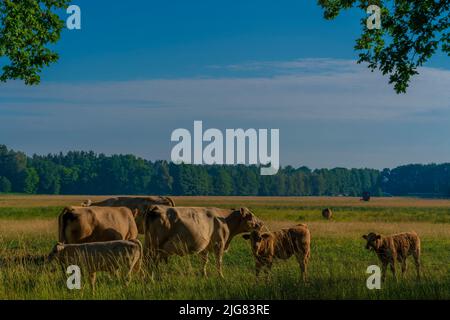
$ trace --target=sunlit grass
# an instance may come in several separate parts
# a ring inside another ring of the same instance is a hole
[[[43,257],[50,251],[57,238],[57,225],[56,218],[62,206],[50,198],[41,198],[38,206],[34,207],[27,204],[0,208],[0,299],[450,299],[450,228],[448,208],[428,202],[428,207],[405,207],[402,201],[402,206],[377,206],[367,207],[350,205],[344,201],[338,206],[333,208],[335,215],[332,221],[321,220],[320,205],[315,197],[307,206],[299,205],[298,200],[282,203],[279,198],[269,201],[262,197],[257,204],[254,198],[243,204],[252,207],[256,214],[267,222],[268,227],[274,230],[300,222],[307,223],[312,234],[311,260],[309,266],[309,280],[306,285],[299,280],[299,268],[295,259],[275,264],[270,277],[257,280],[254,275],[254,263],[249,244],[239,236],[234,240],[224,259],[224,269],[225,279],[220,279],[215,271],[214,258],[210,261],[208,278],[199,277],[200,265],[198,256],[172,257],[168,265],[163,265],[161,279],[153,280],[146,271],[135,275],[129,287],[125,287],[122,280],[104,273],[98,275],[96,293],[92,292],[88,279],[84,277],[82,290],[68,290],[66,286],[66,275],[55,265],[37,264],[33,257]],[[375,254],[364,249],[362,234],[371,231],[387,234],[414,230],[422,237],[422,248],[423,278],[420,282],[416,281],[413,260],[409,259],[409,269],[404,280],[400,276],[400,265],[398,269],[399,282],[395,282],[389,272],[386,282],[381,290],[368,290],[365,285],[367,277],[366,269],[369,265],[380,264]],[[191,205],[212,205],[210,198],[196,199],[179,199],[181,203],[190,201]],[[227,207],[234,206],[221,199],[217,206]]]

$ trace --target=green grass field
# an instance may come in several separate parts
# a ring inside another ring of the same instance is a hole
[[[66,286],[66,275],[53,265],[40,266],[18,259],[27,255],[37,256],[47,254],[57,239],[56,217],[63,206],[79,204],[85,197],[0,196],[0,299],[450,299],[450,201],[396,198],[374,199],[369,203],[364,203],[354,198],[305,198],[185,197],[175,198],[177,205],[232,207],[247,206],[273,230],[301,222],[308,224],[312,235],[311,260],[309,266],[309,281],[305,284],[299,281],[299,267],[294,259],[276,262],[271,277],[257,280],[254,275],[254,264],[249,245],[240,237],[236,237],[224,259],[224,269],[225,279],[220,279],[215,272],[213,259],[209,266],[209,278],[199,277],[199,260],[197,256],[173,257],[163,271],[162,278],[154,281],[144,272],[135,276],[129,287],[125,287],[123,281],[107,274],[99,274],[95,294],[90,288],[85,278],[83,290],[68,290]],[[366,285],[366,267],[379,262],[375,254],[364,249],[362,234],[372,231],[388,234],[414,230],[422,237],[422,248],[423,280],[416,282],[413,261],[409,260],[409,269],[405,278],[395,282],[390,272],[381,290],[367,290]],[[333,221],[323,221],[320,210],[330,206],[334,213]]]

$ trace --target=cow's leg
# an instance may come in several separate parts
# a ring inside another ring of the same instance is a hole
[[[222,269],[223,261],[224,249],[224,245],[220,243],[216,245],[214,249],[215,249],[216,262],[216,266],[218,273],[221,278],[224,278]]]
[[[130,284],[132,279],[132,274],[134,270],[135,266],[136,265],[132,265],[129,269],[125,276],[125,285],[127,288]]]
[[[403,257],[401,261],[401,267],[402,273],[402,277],[405,277],[405,274],[407,270],[407,261],[406,257]]]
[[[301,273],[301,278],[305,283],[307,280],[307,269],[308,259],[306,255],[304,254],[297,254],[296,257],[299,264],[300,269]]]
[[[256,261],[255,264],[255,272],[256,278],[258,278],[260,273],[263,266],[260,262]]]
[[[159,252],[152,257],[152,265],[151,269],[152,277],[153,280],[156,276],[156,279],[161,279],[161,273],[160,262],[165,259],[165,257],[164,253],[160,252]]]
[[[265,277],[266,281],[269,281],[269,277],[270,279],[273,263],[273,262],[274,261],[270,260],[266,263],[265,267],[266,265],[265,272]]]
[[[420,259],[420,250],[419,252],[418,250],[413,253],[413,256],[415,264],[417,276],[417,279],[420,280],[420,270],[421,266]]]
[[[385,282],[386,276],[387,267],[388,263],[387,261],[383,261],[382,264],[382,282]]]
[[[146,234],[144,239],[143,258],[143,264],[144,264],[146,269],[149,269],[151,264],[151,261],[154,255],[155,255],[155,251],[152,245],[150,237]]]
[[[209,252],[205,250],[205,251],[200,252],[200,257],[202,261],[203,267],[202,273],[204,277],[207,277],[207,266],[209,258]]]
[[[396,268],[395,263],[396,263],[394,258],[393,257],[390,261],[390,268],[395,280],[396,281],[397,281],[396,270]]]
[[[95,292],[95,288],[96,276],[96,272],[91,272],[89,275],[90,282],[93,292]]]

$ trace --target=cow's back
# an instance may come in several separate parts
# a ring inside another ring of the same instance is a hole
[[[97,242],[93,242],[81,244],[69,244],[65,245],[60,258],[64,263],[81,265],[92,271],[110,271],[120,269],[122,266],[128,268],[132,266],[142,258],[142,245],[136,240],[129,241],[125,240],[115,240],[117,241]]]
[[[59,226],[60,242],[69,243],[80,243],[134,239],[137,237],[137,227],[130,209],[123,207],[71,207],[64,209],[59,218]]]
[[[420,251],[420,239],[416,233],[414,232],[407,232],[403,233],[395,234],[389,237],[391,238],[391,239],[396,252],[400,255],[405,257],[415,251],[418,250]]]
[[[292,250],[292,255],[298,252],[302,252],[305,254],[309,254],[310,249],[310,245],[311,239],[310,232],[307,226],[303,224],[298,224],[298,225],[290,228],[286,230],[286,234],[285,239],[290,244],[284,244]]]
[[[171,198],[167,197],[155,196],[148,196],[146,197],[115,197],[107,199],[103,201],[97,202],[92,204],[92,206],[98,206],[121,207],[126,207],[132,210],[134,209],[143,210],[147,209],[150,205],[158,205],[175,206],[174,202]]]

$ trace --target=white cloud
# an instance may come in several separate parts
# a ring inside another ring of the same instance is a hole
[[[252,64],[259,67],[291,70],[290,74],[274,75],[270,77],[200,78],[114,82],[89,83],[85,84],[48,83],[34,88],[25,87],[16,83],[0,86],[0,99],[4,100],[2,106],[12,108],[16,105],[35,109],[62,108],[97,108],[102,111],[115,108],[136,112],[139,117],[139,109],[151,109],[155,112],[165,113],[168,109],[174,117],[186,112],[201,117],[218,116],[234,118],[237,114],[242,117],[252,118],[288,120],[315,119],[336,119],[397,120],[440,111],[449,107],[450,101],[450,71],[427,68],[420,70],[420,75],[416,77],[406,95],[397,95],[384,77],[348,60],[318,59],[306,59],[286,62],[262,62]],[[245,68],[250,64],[246,64],[241,67]]]

